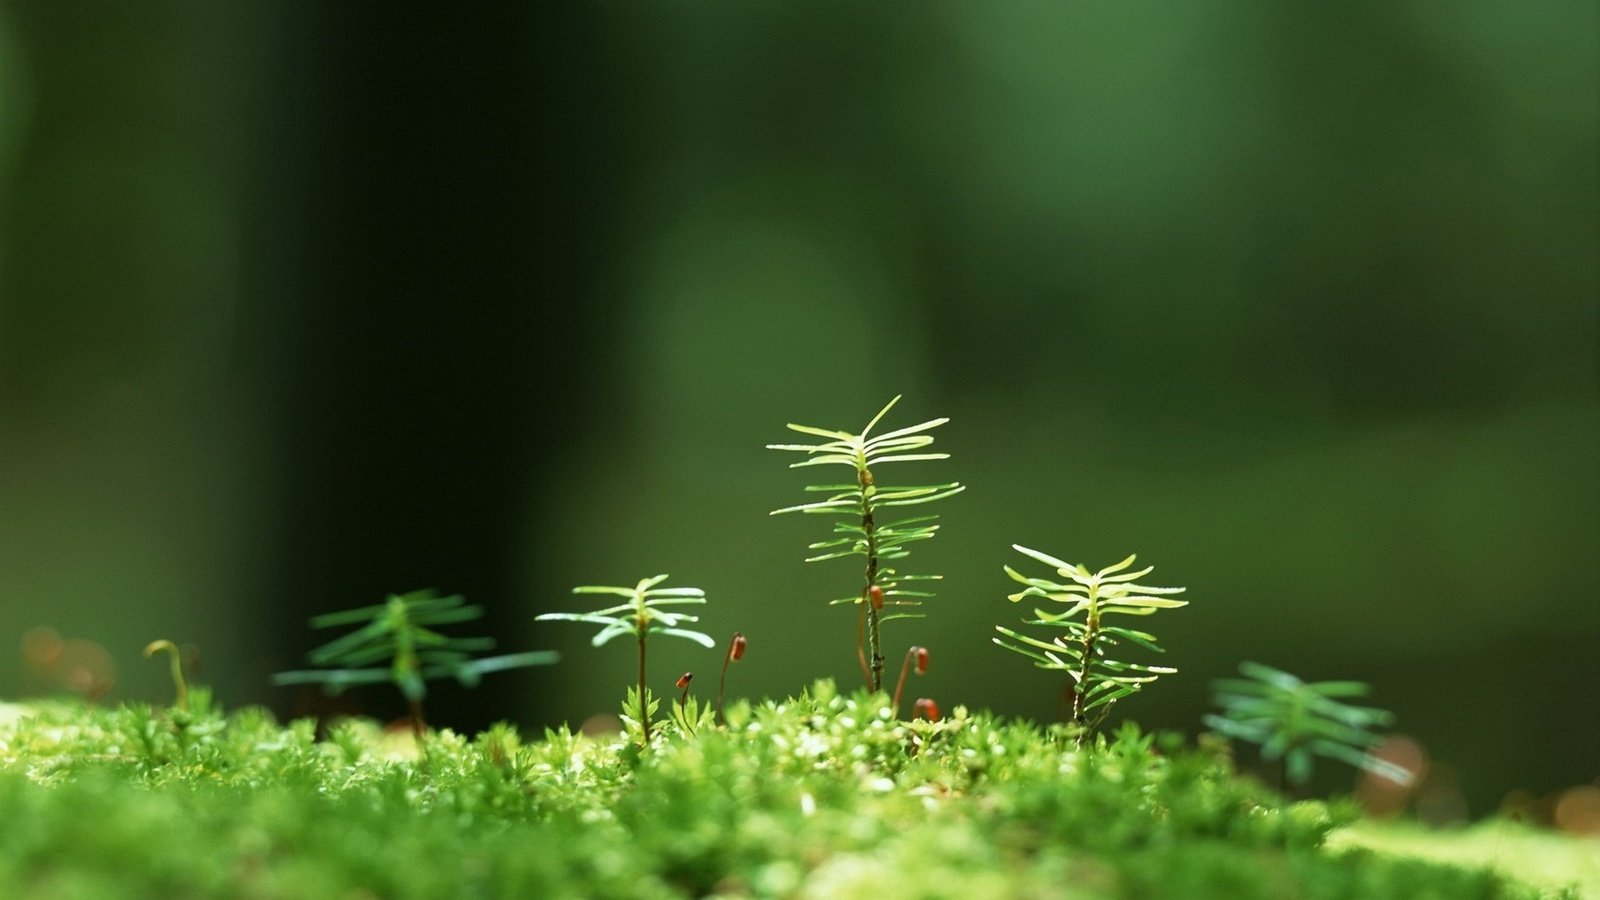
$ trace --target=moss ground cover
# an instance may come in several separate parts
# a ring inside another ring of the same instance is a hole
[[[187,710],[46,703],[5,709],[0,724],[0,897],[673,897],[1408,898],[1525,898],[1579,895],[1528,887],[1485,869],[1381,853],[1328,837],[1353,817],[1346,809],[1313,801],[1286,804],[1263,786],[1235,776],[1224,754],[1128,727],[1079,749],[1065,732],[958,710],[939,722],[897,720],[883,694],[842,694],[826,681],[797,696],[782,702],[728,703],[722,728],[702,714],[692,733],[670,720],[646,749],[621,736],[584,737],[560,729],[531,740],[502,725],[471,738],[441,730],[418,742],[363,721],[337,723],[322,737],[307,719],[281,725],[256,708],[222,716],[198,690]]]
[[[1581,898],[1600,897],[1600,837],[1574,837],[1546,829],[1537,829],[1517,822],[1498,819],[1450,829],[1428,829],[1415,824],[1390,824],[1368,821],[1357,822],[1330,835],[1330,847],[1361,847],[1385,853],[1464,865],[1485,866],[1552,890],[1571,886]]]

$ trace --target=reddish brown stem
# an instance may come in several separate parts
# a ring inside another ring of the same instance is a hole
[[[718,724],[725,724],[725,719],[723,713],[724,691],[727,670],[730,664],[741,659],[745,651],[747,644],[745,637],[741,632],[735,632],[730,640],[728,649],[725,656],[720,675],[716,709],[716,720]]]
[[[858,619],[856,629],[856,636],[855,647],[859,665],[864,678],[870,686],[871,680],[871,675],[865,651],[865,629],[868,601],[864,595],[862,602],[858,606]]]
[[[914,663],[916,672],[920,675],[925,673],[928,663],[928,651],[921,646],[913,645],[908,650],[899,673],[892,699],[892,707],[897,718],[908,671],[912,669]]]

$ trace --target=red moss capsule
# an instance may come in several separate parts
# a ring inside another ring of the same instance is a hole
[[[920,698],[914,703],[915,714],[932,722],[938,722],[941,718],[941,712],[936,702],[929,698]]]
[[[693,672],[685,672],[676,681],[675,686],[680,689],[684,689],[688,687],[693,678]]]
[[[884,605],[884,590],[879,586],[874,584],[868,588],[868,592],[872,605],[875,610],[881,610]]]
[[[739,661],[744,655],[746,648],[746,638],[741,632],[735,632],[731,640],[728,653],[728,659],[731,661]]]
[[[929,652],[925,647],[917,646],[912,648],[912,652],[915,664],[915,670],[916,674],[921,675],[925,674],[927,670],[929,662]]]

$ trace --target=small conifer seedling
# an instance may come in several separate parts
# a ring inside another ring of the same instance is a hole
[[[1292,674],[1248,660],[1239,666],[1244,679],[1217,679],[1212,682],[1214,700],[1224,714],[1204,716],[1204,724],[1220,734],[1259,745],[1262,759],[1281,762],[1281,773],[1294,791],[1300,788],[1313,776],[1314,756],[1329,757],[1407,786],[1414,776],[1407,770],[1367,752],[1381,740],[1370,731],[1371,727],[1391,724],[1394,716],[1386,710],[1343,704],[1338,698],[1364,697],[1370,690],[1367,684],[1355,681],[1305,682]]]
[[[1002,626],[995,626],[1002,636],[993,639],[997,645],[1030,658],[1040,668],[1065,671],[1070,677],[1069,706],[1078,746],[1084,746],[1117,701],[1176,669],[1127,662],[1113,658],[1107,652],[1125,641],[1155,652],[1163,652],[1151,633],[1104,623],[1103,616],[1116,613],[1146,617],[1160,609],[1182,607],[1188,602],[1166,596],[1186,590],[1136,584],[1154,567],[1128,572],[1136,557],[1132,555],[1113,566],[1091,573],[1085,566],[1071,564],[1050,555],[1015,544],[1015,550],[1051,567],[1068,582],[1062,583],[1024,575],[1006,565],[1007,575],[1027,588],[1007,596],[1013,603],[1029,597],[1047,599],[1067,607],[1057,613],[1036,607],[1035,618],[1024,623],[1061,629],[1064,633],[1045,641]]]
[[[589,613],[550,613],[537,616],[537,621],[574,621],[602,625],[601,629],[591,641],[598,648],[618,636],[631,635],[635,637],[638,650],[637,699],[633,705],[636,711],[644,745],[648,745],[650,738],[651,705],[646,681],[647,641],[652,633],[683,638],[699,643],[708,648],[714,647],[714,639],[703,633],[678,627],[681,623],[699,621],[696,616],[666,610],[661,607],[676,605],[704,605],[706,601],[703,590],[696,588],[657,588],[669,575],[662,574],[639,581],[634,587],[608,586],[581,586],[573,589],[573,593],[614,595],[626,598],[626,602]]]
[[[837,464],[853,469],[853,482],[808,485],[805,491],[828,494],[827,498],[772,511],[773,515],[794,512],[842,517],[833,527],[834,538],[810,544],[809,549],[822,552],[805,560],[811,562],[854,556],[864,559],[864,579],[859,593],[832,601],[833,605],[854,604],[857,608],[855,651],[870,691],[882,689],[884,664],[880,631],[882,622],[918,615],[910,612],[883,613],[884,606],[915,607],[932,594],[905,586],[914,582],[939,579],[937,575],[902,575],[892,563],[907,557],[911,543],[932,538],[939,528],[936,515],[921,515],[885,521],[889,509],[924,504],[945,498],[965,490],[958,482],[913,486],[878,486],[873,468],[886,464],[947,459],[949,454],[916,452],[933,444],[934,438],[926,432],[949,421],[942,417],[872,436],[871,431],[901,397],[895,396],[858,434],[789,423],[790,430],[825,439],[816,444],[771,444],[767,448],[805,453],[808,458],[792,464],[790,468]]]
[[[406,699],[414,735],[420,740],[427,730],[422,708],[427,681],[451,675],[465,686],[475,686],[485,673],[553,662],[560,658],[554,651],[536,651],[473,659],[472,654],[493,648],[495,641],[487,637],[447,637],[431,628],[473,620],[484,614],[481,606],[466,604],[460,595],[442,596],[429,589],[390,596],[384,604],[331,613],[310,619],[313,628],[361,625],[356,629],[313,650],[309,655],[310,662],[322,668],[278,673],[272,677],[275,684],[321,683],[327,692],[335,694],[352,685],[392,681]]]

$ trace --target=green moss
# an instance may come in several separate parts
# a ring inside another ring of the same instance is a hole
[[[528,742],[503,725],[471,739],[441,731],[416,748],[363,722],[345,723],[319,742],[309,721],[280,726],[258,709],[222,717],[200,698],[191,711],[36,705],[0,728],[0,896],[61,898],[122,896],[307,898],[365,896],[683,897],[687,896],[866,897],[1522,898],[1541,895],[1485,871],[1323,846],[1349,813],[1314,801],[1285,806],[1258,784],[1233,777],[1225,759],[1128,728],[1090,750],[1075,750],[1064,732],[959,711],[941,723],[895,721],[883,696],[840,695],[826,681],[788,702],[729,706],[729,728],[703,727],[691,738],[668,723],[650,749],[558,731]]]
[[[1568,885],[1575,885],[1582,897],[1600,897],[1600,838],[1568,836],[1506,820],[1490,820],[1467,827],[1429,830],[1414,823],[1366,821],[1338,830],[1328,838],[1330,848],[1359,847],[1388,854],[1463,865],[1483,866],[1553,890]]]

